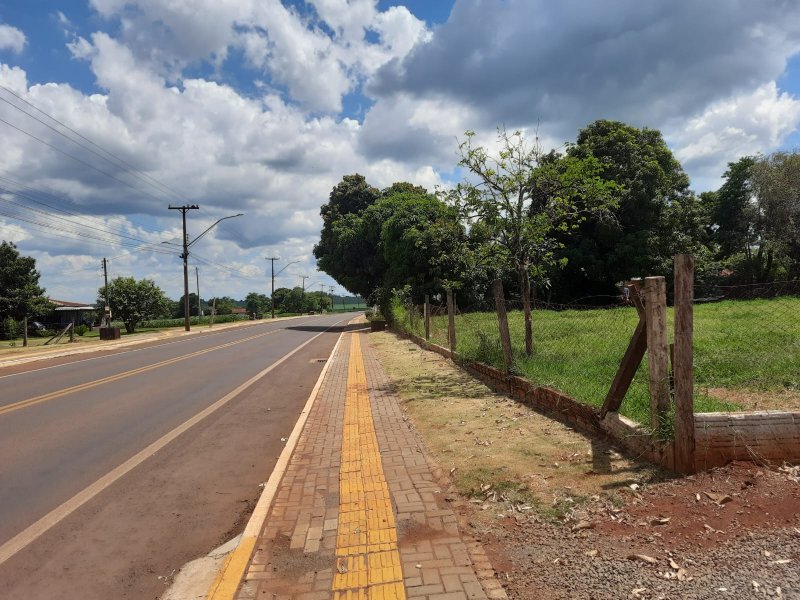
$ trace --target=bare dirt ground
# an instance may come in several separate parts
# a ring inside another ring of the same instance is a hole
[[[601,440],[594,440],[491,391],[446,360],[388,332],[370,336],[412,422],[449,479],[443,500],[454,505],[466,530],[483,543],[509,596],[518,599],[707,598],[800,598],[800,468],[739,463],[694,476],[675,478],[648,464],[625,457]]]

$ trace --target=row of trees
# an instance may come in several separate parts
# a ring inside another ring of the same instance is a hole
[[[45,289],[39,286],[40,273],[36,269],[34,258],[21,256],[14,243],[3,241],[0,245],[0,328],[14,334],[19,328],[17,324],[27,318],[40,317],[50,312],[54,306],[45,298]],[[124,322],[127,332],[132,333],[138,324],[146,320],[183,317],[184,298],[174,302],[150,279],[137,280],[131,277],[118,277],[109,282],[108,289],[103,286],[98,291],[99,319],[108,298],[114,319]],[[251,291],[243,301],[237,301],[227,296],[198,302],[197,294],[190,294],[189,301],[193,314],[197,314],[197,308],[205,305],[204,313],[209,314],[213,305],[217,315],[227,315],[233,313],[235,307],[244,307],[249,315],[263,316],[272,310],[272,301],[268,296]],[[299,286],[292,289],[282,288],[275,290],[275,311],[281,313],[298,313],[327,311],[331,309],[331,297],[321,292],[304,292]]]
[[[152,280],[146,279],[139,280],[129,277],[118,277],[109,282],[108,289],[104,286],[98,290],[97,306],[104,306],[107,297],[114,318],[123,322],[128,333],[132,333],[137,325],[143,321],[164,318],[182,318],[184,314],[184,297],[177,302],[171,301]],[[204,313],[210,314],[212,307],[216,315],[228,315],[234,313],[234,308],[244,306],[248,315],[261,318],[272,310],[272,301],[268,296],[251,291],[242,303],[229,297],[213,298],[205,302],[201,299],[199,304],[197,295],[191,292],[189,296],[190,312],[198,314],[198,308],[206,307]],[[276,313],[299,313],[328,311],[331,307],[331,298],[321,292],[304,292],[299,286],[292,289],[284,288],[276,289],[274,296]]]
[[[443,288],[458,289],[462,305],[482,301],[491,280],[499,276],[516,288],[526,308],[528,349],[530,345],[530,293],[563,302],[617,294],[616,283],[634,277],[671,273],[672,256],[689,252],[696,257],[698,276],[703,283],[755,283],[800,277],[800,154],[779,152],[768,156],[745,157],[730,165],[720,190],[695,195],[689,186],[689,178],[657,130],[636,128],[617,121],[599,120],[580,131],[576,141],[559,150],[544,151],[537,139],[527,141],[521,133],[498,130],[497,153],[475,143],[475,135],[469,131],[459,146],[459,166],[467,175],[463,182],[434,194],[408,183],[398,183],[380,191],[359,175],[345,175],[320,210],[323,220],[322,236],[314,251],[319,267],[347,288],[387,307],[393,291],[412,290],[416,301]]]

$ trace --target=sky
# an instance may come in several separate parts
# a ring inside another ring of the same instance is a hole
[[[187,212],[189,239],[193,239],[218,219],[241,213],[220,223],[192,246],[189,263],[204,298],[269,292],[269,256],[278,256],[276,287],[306,284],[306,288],[345,291],[316,267],[312,252],[322,226],[318,210],[344,175],[358,172],[379,188],[404,180],[433,189],[457,181],[457,146],[467,129],[491,148],[499,125],[537,135],[545,146],[559,148],[600,117],[660,130],[691,178],[694,191],[716,189],[728,163],[746,155],[800,147],[800,2],[789,0],[561,0],[417,0],[405,2],[367,0],[0,0],[0,240],[14,241],[24,255],[34,256],[50,298],[92,302],[102,281],[101,259],[109,258],[109,275],[152,279],[174,300],[183,294],[180,212],[167,207],[194,203],[201,208]]]

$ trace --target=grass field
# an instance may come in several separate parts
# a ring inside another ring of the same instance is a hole
[[[785,297],[776,299],[722,302],[696,305],[695,310],[695,412],[728,411],[762,406],[775,408],[768,397],[800,407],[800,298]],[[535,311],[533,319],[535,351],[531,359],[524,356],[523,314],[519,311],[509,312],[509,320],[515,359],[514,371],[536,382],[558,389],[587,404],[601,406],[637,322],[636,311],[630,307],[591,310]],[[502,366],[496,314],[492,313],[470,313],[456,317],[457,349],[466,359]],[[646,357],[620,410],[623,414],[643,424],[649,423],[649,398],[647,390]],[[447,344],[447,317],[434,317],[432,325],[432,339],[443,345]],[[415,319],[412,330],[421,336],[423,326],[421,319]],[[402,310],[399,316],[408,329],[408,316]],[[670,308],[670,337],[672,326],[672,312]]]

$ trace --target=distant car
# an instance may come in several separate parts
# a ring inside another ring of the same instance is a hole
[[[30,321],[28,324],[28,333],[35,333],[41,331],[43,331],[47,329],[45,325],[40,322],[36,321]]]

